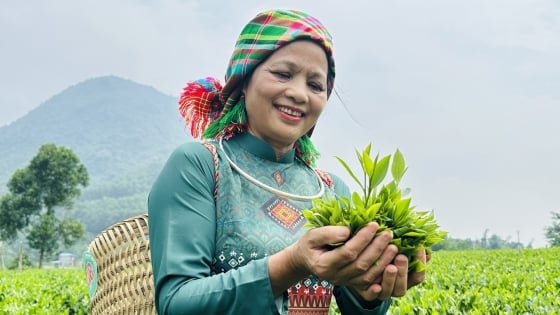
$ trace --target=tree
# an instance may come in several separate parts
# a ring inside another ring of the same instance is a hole
[[[484,232],[483,237],[481,239],[481,244],[482,248],[488,248],[488,237],[489,229],[486,229]]]
[[[545,228],[545,236],[549,243],[552,247],[556,247],[560,246],[560,213],[555,212],[551,212],[552,216],[552,225]]]
[[[0,239],[9,240],[14,240],[20,231],[25,233],[30,247],[39,251],[39,268],[41,268],[43,259],[57,250],[60,242],[67,246],[71,246],[84,235],[84,228],[81,223],[68,217],[58,218],[55,211],[57,207],[63,207],[70,211],[74,201],[81,193],[80,187],[87,187],[89,178],[86,168],[69,148],[52,144],[46,144],[41,146],[38,153],[25,168],[16,170],[7,184],[9,192],[0,199]]]

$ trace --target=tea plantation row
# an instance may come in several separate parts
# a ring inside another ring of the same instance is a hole
[[[428,275],[424,283],[419,286],[409,290],[406,296],[395,300],[390,310],[390,315],[427,314],[527,314],[560,315],[560,248],[548,248],[544,249],[498,250],[446,251],[434,253],[432,260],[428,265]],[[0,314],[88,314],[89,297],[87,291],[84,271],[80,269],[48,269],[42,270],[32,269],[21,272],[0,270]],[[337,314],[336,305],[332,306],[331,314]]]

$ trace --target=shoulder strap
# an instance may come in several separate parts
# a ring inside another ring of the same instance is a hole
[[[215,146],[211,143],[207,141],[202,141],[202,143],[210,152],[212,154],[214,167],[215,171],[214,178],[215,183],[213,193],[214,198],[216,201],[218,190],[218,180],[219,176],[218,167],[219,163],[217,151]]]
[[[322,180],[329,188],[333,189],[334,187],[334,183],[329,173],[327,172],[316,168],[314,170],[319,176]]]

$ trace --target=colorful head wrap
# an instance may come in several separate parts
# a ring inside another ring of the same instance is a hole
[[[218,80],[210,77],[188,83],[184,89],[179,101],[179,110],[191,132],[193,138],[210,138],[229,137],[236,133],[247,130],[244,101],[241,97],[242,88],[245,82],[251,75],[255,68],[276,50],[296,40],[312,40],[321,46],[325,51],[328,62],[328,72],[327,93],[329,97],[334,86],[335,68],[332,49],[332,37],[320,21],[304,12],[292,10],[270,10],[258,14],[244,27],[237,41],[227,69],[223,88]],[[311,131],[301,138],[296,145],[296,150],[299,156],[308,164],[313,165],[318,155],[309,138]]]

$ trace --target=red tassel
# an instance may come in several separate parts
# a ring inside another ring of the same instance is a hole
[[[186,85],[179,100],[179,112],[185,121],[186,126],[190,126],[190,133],[195,138],[199,138],[207,127],[218,117],[224,105],[219,101],[219,97],[222,87],[219,81],[208,76],[207,78],[191,82]]]

